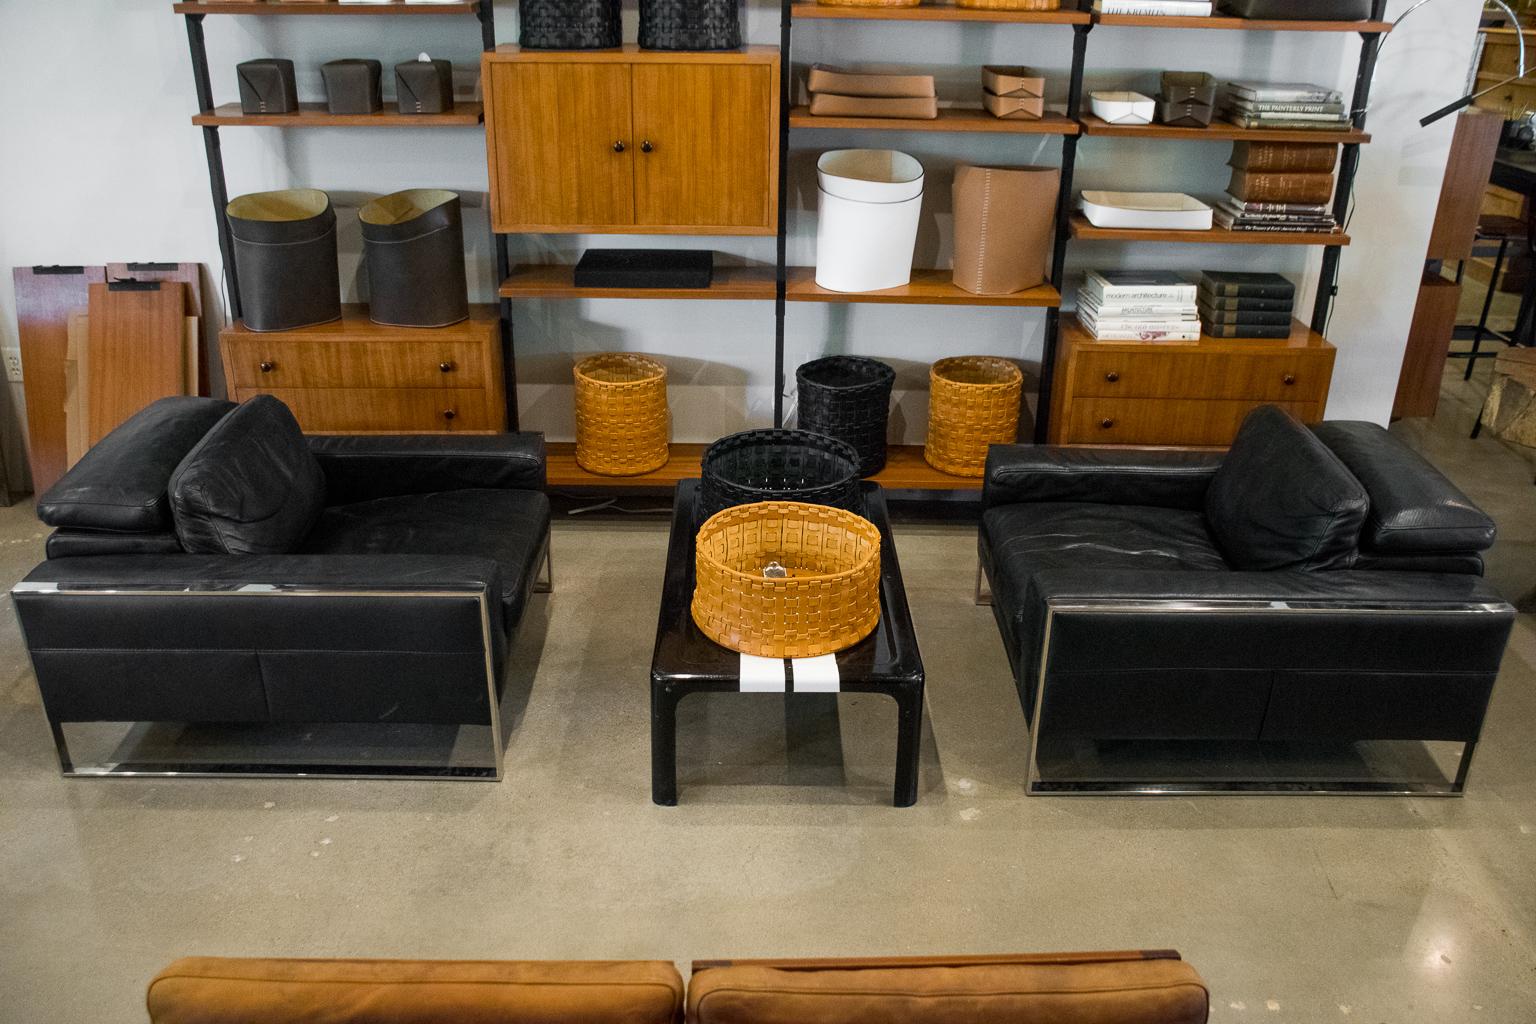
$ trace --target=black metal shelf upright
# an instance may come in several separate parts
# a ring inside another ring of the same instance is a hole
[[[208,15],[314,15],[317,10],[300,6],[270,5],[262,9],[241,9],[245,6],[223,9],[211,4],[204,10],[196,10],[197,4],[179,3],[173,9],[184,16],[200,114],[211,114],[215,107],[203,22]],[[236,321],[243,318],[231,230],[225,212],[229,202],[227,181],[219,125],[203,124],[202,130],[211,192],[231,314]],[[517,430],[517,404],[515,398],[515,362],[512,357],[511,321],[508,301],[503,299],[500,306],[502,343],[507,385],[507,408],[509,429]],[[322,13],[340,15],[450,15],[455,12],[432,10],[427,4],[405,9],[371,5],[330,8]],[[471,7],[480,27],[482,51],[495,49],[494,0],[477,0]],[[507,242],[504,236],[494,235],[499,282],[505,279],[508,262]]]

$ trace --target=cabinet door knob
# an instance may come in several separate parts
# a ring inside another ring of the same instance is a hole
[[[1115,383],[1119,381],[1120,377],[1119,373],[1115,371],[1106,372],[1105,379],[1111,383]]]
[[[1114,426],[1115,422],[1112,418],[1107,418],[1107,417],[1101,420],[1101,427],[1104,429],[1110,429]]]
[[[1287,373],[1282,377],[1283,384],[1288,386],[1296,384],[1296,375]]]
[[[441,372],[446,373],[453,372],[456,368],[455,363],[451,361],[444,361],[439,364],[439,368]]]
[[[647,153],[651,153],[654,148],[652,143],[648,140],[643,140],[641,147],[642,152]]]
[[[259,364],[259,368],[262,373],[272,373],[275,369],[275,363],[270,361],[263,361]]]
[[[442,414],[445,420],[451,421],[456,418],[456,411],[452,409],[446,409]]]
[[[623,141],[615,141],[613,145],[613,151],[616,153],[621,153],[625,152],[626,147]]]

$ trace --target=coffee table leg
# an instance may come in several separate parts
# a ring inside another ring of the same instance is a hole
[[[681,695],[674,692],[670,684],[653,682],[651,693],[652,789],[654,804],[674,807],[677,803],[676,758],[676,711]]]
[[[909,807],[916,803],[918,790],[923,700],[923,683],[917,683],[899,688],[893,695],[898,703],[898,745],[893,804],[898,807]]]

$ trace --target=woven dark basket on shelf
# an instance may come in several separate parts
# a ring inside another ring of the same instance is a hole
[[[639,44],[641,48],[657,50],[726,50],[739,48],[742,44],[738,0],[640,0]]]
[[[831,506],[862,514],[857,454],[849,446],[833,438],[801,430],[761,429],[732,434],[710,445],[702,458],[699,514],[701,519],[733,506],[764,501],[783,500]]]
[[[886,461],[889,405],[896,372],[885,363],[869,358],[846,356],[831,356],[803,364],[796,372],[800,429],[832,437],[852,447],[858,456],[860,476],[868,476],[882,470]]]
[[[519,42],[521,47],[528,49],[601,49],[619,47],[622,41],[620,14],[620,0],[519,0],[520,29]]]

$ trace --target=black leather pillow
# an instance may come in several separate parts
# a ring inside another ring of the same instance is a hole
[[[324,505],[325,490],[322,471],[290,410],[276,398],[263,395],[247,401],[224,418],[184,459],[171,479],[170,489],[176,533],[183,547],[192,553],[270,554],[294,552],[309,532]]]
[[[1318,570],[1347,568],[1354,560],[1370,501],[1364,487],[1315,435],[1292,416],[1275,406],[1262,406],[1249,414],[1208,490],[1205,508],[1208,528],[1234,569],[1256,571],[1287,569]]]
[[[133,533],[163,533],[170,530],[172,520],[168,492],[170,478],[187,453],[235,406],[223,400],[193,397],[169,397],[155,401],[107,434],[37,501],[37,514],[44,524],[55,527]]]

